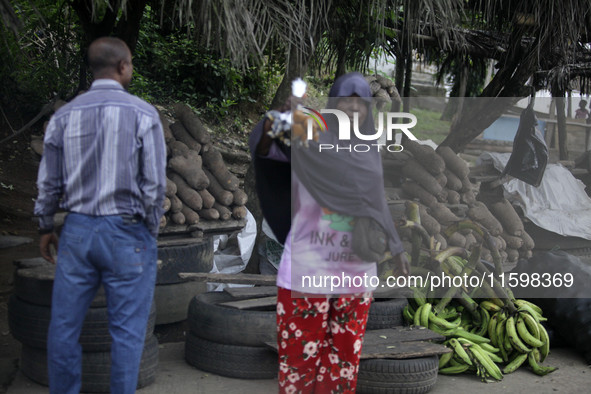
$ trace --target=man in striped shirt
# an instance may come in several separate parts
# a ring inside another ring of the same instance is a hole
[[[124,42],[116,38],[104,37],[93,42],[89,47],[88,58],[94,81],[90,90],[58,110],[51,119],[45,133],[44,152],[38,175],[39,194],[34,212],[40,218],[41,254],[48,261],[56,263],[50,253],[50,244],[59,249],[52,301],[52,314],[48,337],[49,392],[64,394],[79,393],[81,385],[81,348],[78,342],[84,317],[100,285],[104,286],[109,313],[109,326],[113,341],[111,348],[111,393],[135,393],[140,363],[155,283],[157,254],[156,240],[166,184],[165,170],[166,156],[162,126],[155,108],[126,91],[131,81],[133,68],[129,49]],[[53,218],[58,206],[69,211],[59,241],[53,230]]]

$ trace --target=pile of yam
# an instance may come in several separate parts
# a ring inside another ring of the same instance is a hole
[[[370,86],[371,93],[373,98],[376,99],[376,108],[381,111],[387,104],[392,102],[401,101],[399,93],[395,86],[393,81],[381,75],[371,75],[365,77]]]
[[[471,230],[458,231],[451,237],[446,237],[444,231],[455,222],[462,220],[469,219],[482,225],[491,234],[504,262],[515,263],[520,258],[530,258],[535,245],[532,239],[526,232],[520,217],[508,200],[502,199],[488,206],[476,199],[476,188],[469,180],[469,166],[448,147],[441,146],[436,149],[409,140],[404,143],[404,152],[412,154],[411,158],[406,159],[401,171],[404,178],[401,188],[407,195],[419,202],[421,224],[433,240],[440,243],[440,248],[444,249],[448,246],[456,246],[468,249],[480,242],[483,246],[482,258],[492,262],[492,255],[483,239]],[[460,217],[451,211],[449,206],[460,203],[467,205],[466,217]],[[406,247],[410,247],[409,238],[410,232],[401,230],[400,234]],[[406,208],[406,216],[409,217],[409,205],[407,201]]]
[[[161,219],[161,229],[169,223],[194,225],[201,220],[217,220],[242,219],[246,217],[246,209],[247,195],[240,187],[239,179],[230,172],[224,161],[220,152],[213,146],[210,135],[200,119],[187,105],[177,104],[174,107],[175,114],[179,120],[171,125],[163,115],[161,119],[167,148],[167,178],[166,197],[164,201],[165,214]]]

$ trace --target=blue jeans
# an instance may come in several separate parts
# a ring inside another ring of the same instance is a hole
[[[153,297],[156,276],[157,260],[156,241],[141,221],[115,216],[97,217],[71,213],[67,217],[60,239],[56,272],[52,300],[51,320],[48,335],[48,368],[50,393],[69,394],[78,394],[81,386],[81,367],[82,349],[78,341],[85,315],[101,283],[105,290],[109,319],[109,329],[113,340],[111,350],[111,392],[117,394],[135,393],[137,384],[140,361],[144,345],[147,322]]]

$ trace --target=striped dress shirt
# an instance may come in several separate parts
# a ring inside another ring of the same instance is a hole
[[[39,170],[37,184],[39,191],[34,213],[40,217],[40,228],[47,229],[53,227],[53,216],[59,207],[65,210],[92,216],[122,215],[138,215],[142,217],[153,236],[157,237],[160,218],[164,212],[162,208],[166,183],[165,169],[166,165],[166,151],[161,122],[155,108],[142,100],[128,93],[118,82],[108,79],[100,79],[93,82],[91,89],[58,110],[51,119],[46,129],[43,155]]]

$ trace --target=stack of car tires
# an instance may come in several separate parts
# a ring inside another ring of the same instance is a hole
[[[22,373],[32,380],[43,385],[48,385],[47,358],[47,335],[51,314],[51,303],[55,266],[35,262],[32,268],[21,268],[16,271],[14,281],[15,294],[11,296],[8,305],[8,321],[10,330],[14,338],[22,343],[21,366]],[[105,393],[110,391],[110,351],[112,340],[109,332],[105,293],[101,286],[86,315],[79,340],[83,350],[82,361],[82,392],[97,393]],[[138,388],[147,386],[155,380],[158,362],[158,342],[153,333],[156,317],[156,304],[152,304],[146,332],[146,340],[141,360],[138,382]]]
[[[186,244],[162,247],[158,247],[158,267],[154,297],[157,312],[156,319],[156,325],[174,323],[186,320],[189,303],[193,297],[206,291],[206,283],[193,281],[183,282],[177,275],[182,272],[197,273],[210,273],[213,267],[213,237],[197,238],[186,238]]]
[[[275,307],[264,310],[242,310],[226,307],[219,304],[235,300],[232,296],[223,292],[208,292],[196,296],[191,300],[187,318],[190,330],[186,336],[185,356],[187,363],[203,371],[217,374],[223,376],[244,379],[272,379],[278,376],[278,357],[276,352],[264,345],[269,342],[276,343],[276,312]]]

